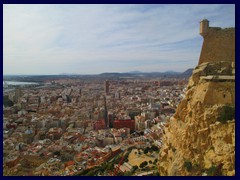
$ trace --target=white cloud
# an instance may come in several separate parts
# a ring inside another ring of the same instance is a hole
[[[121,67],[115,69],[119,71],[124,71],[128,68],[140,68],[135,70],[141,70],[145,67],[149,71],[159,68],[160,71],[164,67],[169,67],[169,65],[163,65],[165,61],[174,63],[171,66],[172,70],[184,69],[181,62],[184,61],[192,62],[187,65],[194,67],[197,63],[200,52],[201,44],[201,39],[198,33],[200,20],[205,17],[210,20],[210,25],[224,27],[235,26],[235,5],[122,5],[4,5],[4,10],[3,15],[4,25],[3,29],[4,45],[3,51],[4,55],[3,64],[5,74],[13,74],[17,73],[26,74],[51,74],[64,72],[87,73],[98,73],[111,70],[106,68],[109,64],[122,63]],[[146,65],[146,61],[154,61],[156,65]],[[96,63],[99,67],[92,68]]]

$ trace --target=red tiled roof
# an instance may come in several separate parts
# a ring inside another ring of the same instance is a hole
[[[65,167],[72,165],[76,164],[75,163],[74,161],[70,161],[65,163]]]

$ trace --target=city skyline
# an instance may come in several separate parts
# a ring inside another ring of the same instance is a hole
[[[72,73],[81,74],[97,74],[107,72],[127,72],[132,71],[155,72],[162,72],[171,70],[181,72],[196,66],[198,61],[203,39],[199,34],[199,23],[201,19],[206,18],[210,21],[210,26],[215,27],[235,27],[235,5],[152,5],[147,5],[3,5],[3,74],[50,74]]]

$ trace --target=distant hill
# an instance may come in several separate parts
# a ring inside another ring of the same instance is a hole
[[[47,79],[72,78],[82,78],[101,79],[109,79],[128,78],[184,78],[182,77],[187,78],[191,76],[193,69],[194,68],[190,68],[183,72],[168,71],[164,72],[149,72],[133,71],[121,73],[117,72],[107,72],[99,74],[88,74],[82,75],[84,74],[66,73],[62,73],[58,75],[20,75],[22,76],[14,75],[5,75],[3,76],[4,80],[16,81],[33,82],[42,82]]]
[[[58,75],[65,75],[69,76],[76,75],[80,75],[76,73],[61,73]]]
[[[182,74],[180,72],[172,71],[167,71],[162,74],[172,74],[170,75]]]
[[[137,71],[131,71],[126,73],[133,74],[141,74],[145,72]]]
[[[117,72],[108,72],[102,73],[98,75],[94,75],[97,77],[114,78],[121,78],[126,77],[130,78],[143,77],[150,77],[154,78],[158,77],[171,78],[177,78],[186,77],[186,78],[191,76],[193,68],[192,68],[182,72],[171,71],[161,72],[149,72],[133,71],[121,73]]]
[[[182,73],[182,75],[187,76],[191,77],[189,76],[191,76],[194,69],[192,68],[190,68],[188,69]]]

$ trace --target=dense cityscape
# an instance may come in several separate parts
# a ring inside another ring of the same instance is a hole
[[[11,175],[111,175],[144,175],[147,171],[147,174],[155,175],[158,173],[156,166],[159,150],[162,144],[161,137],[163,133],[163,128],[170,117],[174,112],[179,102],[183,98],[187,82],[186,78],[157,78],[153,79],[137,78],[132,79],[130,78],[110,80],[101,79],[97,80],[62,78],[63,79],[47,80],[39,86],[37,85],[17,85],[13,86],[9,85],[5,82],[4,86],[5,88],[4,96],[5,104],[3,108],[4,118],[4,175]]]
[[[124,4],[120,5],[110,4],[3,4],[3,161],[3,176],[236,176],[235,166],[235,16],[235,4]]]

